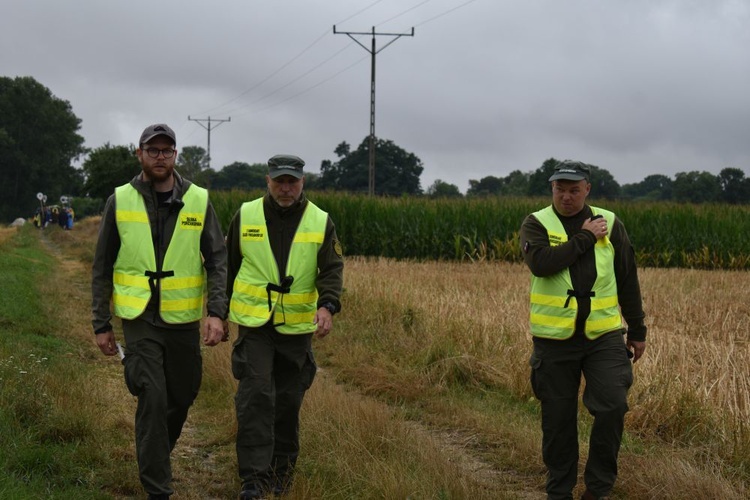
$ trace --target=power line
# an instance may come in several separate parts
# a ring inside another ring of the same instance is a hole
[[[347,21],[370,9],[372,7],[383,1],[384,0],[376,0],[376,1],[352,15],[343,20],[342,20],[335,24],[342,24]]]
[[[416,5],[403,11],[400,13],[377,24],[377,26],[384,24],[398,18],[407,13],[423,5],[432,1],[433,0],[423,0],[423,1]]]
[[[258,113],[284,103],[308,92],[334,79],[341,74],[349,70],[363,61],[368,58],[365,56],[357,61],[321,81],[291,96],[262,108],[238,114],[237,116],[244,116],[249,114]]]
[[[279,73],[290,65],[318,43],[328,34],[327,28],[323,33],[300,52],[268,75],[253,86],[242,92],[233,98],[219,105],[202,112],[201,114],[206,114],[220,109],[237,100],[256,89]],[[347,21],[368,10],[384,0],[377,0],[367,6],[339,22],[339,24]],[[340,53],[340,51],[335,54]],[[327,59],[324,63],[328,61]]]
[[[236,107],[229,111],[236,116],[245,116],[262,112],[301,96],[318,87],[334,79],[341,74],[349,70],[364,60],[365,58],[359,59],[354,63],[328,77],[294,94],[279,101],[257,109],[248,110],[240,113],[235,112],[258,103],[299,81],[327,63],[346,49],[348,45],[304,73],[298,76],[276,89],[249,103]],[[221,105],[211,109],[218,109],[237,100],[247,94],[256,89],[286,68],[321,41],[328,32],[328,30],[299,53],[257,84]],[[422,26],[476,1],[477,0],[470,0],[416,24],[415,27]],[[380,23],[385,24],[433,0],[423,0],[423,1]],[[340,24],[349,20],[368,10],[384,0],[377,0],[336,24]],[[357,44],[363,45],[356,40],[354,40]],[[363,34],[371,34],[369,31]]]
[[[457,10],[467,5],[472,3],[477,0],[469,0],[461,4],[442,13],[432,17],[414,26],[422,26],[437,19]]]
[[[229,111],[229,113],[234,113],[234,112],[252,105],[264,100],[295,83],[324,65],[349,47],[346,46],[335,53],[331,56],[304,73],[303,73],[280,87],[264,95],[249,103],[240,106]]]
[[[224,107],[239,99],[250,92],[254,90],[272,78],[295,61],[320,41],[329,33],[326,31],[304,49],[291,59],[282,65],[266,77],[248,89],[226,102],[205,112],[210,112]]]
[[[337,32],[334,24],[333,29],[333,34],[344,34],[348,36],[363,48],[371,54],[371,81],[370,104],[370,124],[369,147],[369,174],[368,191],[370,196],[373,196],[375,192],[375,68],[376,54],[384,49],[402,36],[414,36],[414,28],[411,29],[411,33],[376,33],[374,25],[372,28],[371,35],[372,35],[371,48],[369,49],[353,36],[370,34],[366,32]],[[376,36],[389,36],[395,37],[379,49],[376,49]]]

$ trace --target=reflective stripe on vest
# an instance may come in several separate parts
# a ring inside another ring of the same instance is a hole
[[[273,291],[268,292],[266,288],[269,283],[279,285],[281,276],[271,248],[264,215],[263,198],[242,204],[240,215],[240,246],[243,257],[241,266],[234,283],[230,306],[230,320],[244,326],[259,327],[267,323],[272,314],[278,332],[288,334],[313,333],[317,327],[313,322],[317,307],[318,293],[316,287],[317,269],[317,253],[324,239],[328,215],[309,201],[293,239],[284,276],[293,276],[290,293],[283,294]],[[271,305],[269,310],[269,292]]]
[[[199,320],[202,316],[205,285],[205,275],[200,252],[200,242],[208,201],[208,192],[204,189],[192,184],[182,197],[184,205],[178,214],[178,219],[164,259],[162,268],[164,272],[173,271],[173,276],[158,277],[160,293],[160,316],[166,323],[181,324]],[[128,183],[115,189],[116,205],[115,217],[121,245],[114,267],[113,286],[114,314],[125,319],[134,319],[142,314],[151,298],[148,272],[156,273],[156,261],[149,219],[143,196]]]
[[[530,322],[532,336],[555,339],[566,339],[574,334],[578,307],[577,297],[567,295],[573,288],[568,268],[554,275],[542,278],[531,275],[531,291]],[[622,321],[618,306],[617,286],[614,270],[614,249],[608,235],[597,241],[594,247],[597,275],[592,291],[590,314],[585,323],[585,335],[592,340],[603,334],[622,327]],[[568,240],[564,227],[551,206],[532,214],[547,230],[550,246],[556,246]],[[606,219],[609,230],[614,226],[615,213],[591,206],[593,214],[600,214]]]

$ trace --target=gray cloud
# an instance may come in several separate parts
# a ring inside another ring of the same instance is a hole
[[[356,146],[369,134],[369,61],[367,52],[344,35],[333,35],[332,28],[355,31],[406,32],[415,26],[415,36],[400,39],[377,55],[377,133],[419,156],[424,161],[423,189],[438,178],[466,189],[469,179],[537,169],[546,158],[576,158],[607,168],[620,183],[636,182],[651,174],[698,170],[716,173],[729,166],[749,171],[750,83],[749,31],[750,7],[741,0],[600,2],[593,0],[552,1],[442,0],[404,2],[393,0],[297,0],[120,2],[32,0],[8,0],[0,18],[0,67],[4,76],[33,76],[59,97],[69,101],[80,119],[87,147],[135,142],[145,124],[164,120],[176,128],[179,145],[206,145],[207,131],[186,118],[232,118],[212,132],[211,143],[214,168],[236,161],[262,162],[279,151],[300,154],[314,171],[323,159],[336,159],[333,150],[342,140]],[[379,49],[389,40],[378,36]],[[370,36],[360,39],[369,48]]]

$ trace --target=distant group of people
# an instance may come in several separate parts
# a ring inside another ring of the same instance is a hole
[[[34,226],[38,228],[44,228],[51,224],[56,224],[65,230],[69,230],[73,228],[75,217],[75,213],[72,207],[63,205],[63,206],[54,205],[52,206],[45,206],[43,208],[37,208],[32,219]]]
[[[239,382],[235,398],[237,425],[236,448],[242,500],[284,495],[291,489],[299,449],[299,415],[303,397],[317,373],[311,338],[323,338],[333,329],[333,315],[340,311],[344,260],[332,218],[304,196],[304,160],[294,155],[276,155],[268,160],[267,193],[261,198],[244,203],[233,217],[225,240],[206,191],[173,171],[177,154],[175,132],[163,123],[144,129],[136,153],[143,171],[128,183],[115,189],[104,209],[93,266],[93,326],[98,347],[110,357],[120,351],[112,327],[111,299],[115,315],[121,318],[125,345],[123,364],[126,387],[137,399],[135,438],[141,484],[152,500],[172,495],[170,457],[201,383],[200,323],[203,319],[203,345],[214,346],[229,339],[228,320],[239,326],[230,361],[232,373]],[[580,162],[561,161],[551,178],[552,204],[526,217],[520,232],[521,251],[531,272],[530,317],[533,351],[530,358],[531,386],[542,406],[542,456],[548,472],[547,493],[549,499],[571,499],[577,478],[578,448],[577,411],[581,375],[587,380],[582,401],[594,418],[585,473],[585,500],[608,497],[615,482],[629,389],[633,381],[632,362],[639,360],[645,351],[646,329],[634,253],[623,224],[614,213],[585,203],[591,188],[589,166]]]

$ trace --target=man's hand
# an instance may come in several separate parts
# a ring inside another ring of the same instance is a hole
[[[633,355],[633,363],[637,362],[641,358],[645,351],[646,345],[646,341],[639,341],[627,340],[626,344],[629,349],[632,349]]]
[[[210,346],[214,346],[224,341],[228,341],[228,323],[217,317],[210,317],[212,316],[206,318],[204,325],[204,333],[203,340],[205,345]]]
[[[601,217],[587,219],[582,225],[582,229],[593,233],[597,240],[602,238],[606,236],[608,231],[606,219]]]
[[[102,353],[108,356],[116,355],[118,351],[114,334],[112,330],[105,332],[96,334],[95,336],[97,345],[100,349]]]
[[[317,325],[317,329],[314,333],[317,338],[324,338],[331,330],[333,325],[331,312],[324,307],[322,307],[317,310],[313,322]]]

